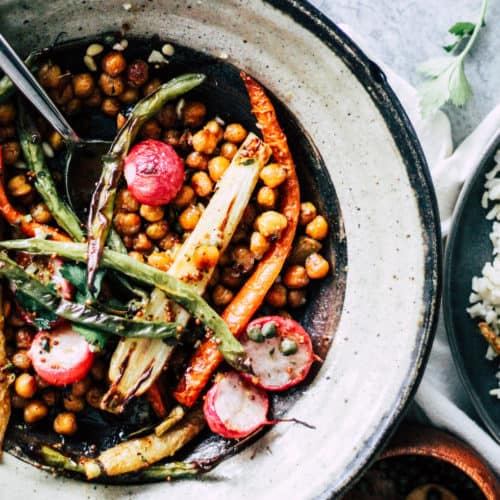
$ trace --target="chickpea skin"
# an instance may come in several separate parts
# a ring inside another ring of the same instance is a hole
[[[317,214],[317,210],[313,203],[309,202],[303,202],[300,206],[299,224],[304,226],[311,222],[315,218]]]
[[[191,179],[191,184],[197,196],[204,197],[208,196],[212,192],[213,188],[213,183],[209,176],[206,172],[196,172]]]
[[[312,253],[306,258],[305,265],[306,270],[307,274],[310,279],[322,279],[328,274],[329,270],[329,264],[327,260],[322,256],[318,253]]]
[[[285,286],[279,283],[274,283],[266,295],[265,302],[273,307],[278,308],[282,308],[286,306],[287,300],[287,290]]]
[[[163,252],[152,252],[148,257],[148,264],[158,269],[163,271],[167,271],[170,267],[172,263],[172,259],[167,253]]]
[[[100,90],[97,88],[95,88],[91,95],[87,98],[86,98],[84,102],[85,106],[89,107],[94,108],[100,107],[102,102],[102,96]]]
[[[217,142],[221,141],[224,135],[224,132],[220,124],[215,120],[209,120],[204,127],[204,129],[210,132],[215,138]]]
[[[71,435],[75,434],[77,430],[77,426],[76,417],[74,413],[70,412],[63,412],[58,414],[54,420],[53,427],[54,431],[59,434],[66,435]]]
[[[253,267],[255,262],[255,258],[253,254],[247,247],[240,245],[233,247],[231,252],[231,256],[234,266],[240,271],[244,274],[250,272]]]
[[[287,226],[287,221],[286,217],[282,214],[278,212],[274,211],[265,211],[256,219],[255,224],[256,229],[266,238],[279,238],[282,232]]]
[[[164,210],[162,206],[152,206],[144,204],[141,204],[139,212],[142,218],[149,222],[155,222],[161,220],[164,216]]]
[[[91,96],[95,88],[95,84],[92,76],[88,73],[81,73],[73,77],[73,91],[75,96],[79,98],[87,98]]]
[[[309,278],[306,271],[305,267],[298,265],[292,265],[286,270],[283,276],[283,282],[288,288],[295,289],[306,287],[309,282]]]
[[[212,298],[215,305],[220,306],[224,306],[228,304],[233,299],[234,293],[230,290],[224,287],[223,285],[217,284],[214,288],[212,294]]]
[[[205,118],[206,112],[206,107],[203,103],[199,102],[186,102],[182,110],[181,115],[184,126],[193,128],[201,126]]]
[[[192,137],[192,146],[195,151],[206,154],[211,155],[215,150],[217,146],[217,139],[210,131],[206,129],[202,129],[194,134]]]
[[[286,170],[281,166],[275,163],[264,166],[260,173],[260,178],[264,183],[267,186],[271,188],[275,188],[279,186],[286,180],[287,174]]]
[[[28,354],[28,351],[24,349],[21,349],[14,354],[11,359],[13,365],[21,370],[26,371],[31,368],[31,360]]]
[[[124,188],[119,191],[117,197],[116,202],[116,206],[118,211],[129,212],[137,212],[140,207],[140,203],[134,198],[132,194],[128,189]]]
[[[133,246],[133,250],[140,252],[148,252],[152,250],[153,246],[152,242],[149,239],[146,234],[141,232],[134,238],[132,248]]]
[[[187,167],[203,171],[207,170],[208,163],[208,159],[206,155],[197,151],[193,151],[187,156],[185,162]]]
[[[102,62],[102,70],[108,75],[112,77],[116,77],[126,69],[126,61],[124,55],[117,51],[113,51],[108,53],[103,57]]]
[[[160,220],[152,223],[147,226],[145,231],[147,236],[151,239],[156,240],[161,240],[167,235],[169,228],[168,222],[165,220]]]
[[[130,251],[129,253],[128,251],[128,256],[133,258],[139,262],[144,263],[145,261],[144,254],[141,253],[137,251]],[[133,245],[133,242],[132,243]]]
[[[183,208],[190,204],[194,201],[195,195],[194,189],[188,185],[183,185],[180,189],[175,198],[172,200],[172,204],[177,208]]]
[[[319,240],[326,238],[328,231],[328,224],[326,220],[323,216],[319,215],[306,225],[305,232],[307,235],[314,239]]]
[[[226,126],[223,137],[225,141],[230,141],[230,142],[238,144],[244,141],[247,135],[247,131],[241,124],[237,123],[231,123]]]
[[[198,222],[201,215],[199,208],[193,205],[190,205],[180,214],[179,219],[179,223],[182,229],[186,231],[192,231],[196,226]]]
[[[16,116],[16,109],[13,103],[11,102],[8,102],[0,104],[0,124],[4,125],[9,124],[14,121],[14,120]]]
[[[288,293],[287,298],[287,302],[289,306],[293,308],[297,308],[302,306],[306,304],[307,301],[306,296],[306,291],[302,289],[299,289],[295,290],[290,290]]]
[[[260,260],[268,250],[270,246],[270,244],[266,238],[259,232],[256,231],[251,234],[250,240],[250,250],[254,256],[256,260]]]
[[[237,145],[231,142],[225,142],[221,145],[220,150],[220,155],[223,157],[227,158],[228,160],[232,160],[236,153],[238,149]]]
[[[32,398],[35,394],[37,390],[37,386],[35,378],[31,375],[27,373],[22,373],[16,378],[15,383],[15,390],[18,395],[23,398],[28,399]]]
[[[47,62],[41,66],[38,72],[38,79],[43,88],[56,88],[59,86],[61,79],[61,68],[57,65]]]
[[[45,224],[49,223],[52,219],[52,215],[49,210],[47,206],[44,202],[40,202],[33,206],[30,212],[32,216],[34,221],[41,224]]]
[[[90,377],[88,376],[87,376],[82,379],[72,384],[71,392],[74,396],[79,397],[84,396],[90,387],[91,383]]]
[[[11,178],[7,184],[7,188],[10,194],[14,197],[19,197],[24,196],[30,194],[33,188],[27,181],[27,177],[23,174],[19,174]]]
[[[20,160],[21,150],[19,142],[15,141],[9,141],[4,143],[2,147],[3,151],[3,160],[6,165],[13,165]]]
[[[267,209],[271,209],[275,207],[278,198],[278,194],[275,189],[273,189],[267,186],[262,186],[259,190],[257,194],[257,202],[262,208]]]
[[[99,78],[99,85],[104,94],[112,97],[121,95],[125,89],[125,85],[122,78],[120,76],[112,77],[103,72]]]
[[[140,229],[141,225],[141,219],[138,214],[132,213],[126,213],[120,212],[114,216],[114,225],[116,229],[121,235],[125,235],[132,236],[138,233]]]
[[[214,182],[218,182],[222,177],[225,172],[229,166],[230,162],[226,157],[222,156],[215,156],[209,160],[208,165],[208,171],[211,178]]]
[[[46,417],[48,413],[48,409],[47,405],[43,402],[38,400],[35,400],[28,403],[24,408],[24,419],[27,424],[32,424]]]
[[[54,129],[50,134],[48,140],[48,141],[50,145],[54,150],[54,151],[58,151],[62,148],[64,144],[62,136],[56,131]]]

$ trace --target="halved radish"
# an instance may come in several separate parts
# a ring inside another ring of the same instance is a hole
[[[41,378],[52,385],[60,386],[76,382],[85,376],[91,367],[94,355],[85,339],[71,328],[70,323],[66,323],[62,326],[52,331],[40,331],[33,340],[29,353],[34,369]]]
[[[164,142],[152,139],[147,139],[134,146],[125,159],[124,168],[124,174],[129,190],[136,199],[142,203],[155,206],[169,203],[176,195],[184,181],[184,165],[183,161],[173,148]]]
[[[315,358],[310,337],[300,324],[291,319],[275,316],[267,316],[253,320],[239,338],[251,362],[253,374],[242,374],[254,384],[269,391],[282,391],[299,383],[306,377]]]
[[[216,381],[206,395],[203,408],[206,421],[213,432],[227,438],[238,439],[247,436],[264,425],[271,423],[267,419],[269,404],[268,397],[266,393],[243,379],[238,373],[232,371],[218,375]]]

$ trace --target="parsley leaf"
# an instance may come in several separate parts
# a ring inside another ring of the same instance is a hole
[[[464,66],[464,59],[474,44],[480,30],[485,24],[485,17],[488,0],[483,0],[478,23],[466,22],[457,22],[448,31],[458,39],[452,44],[447,46],[443,49],[451,54],[447,56],[434,58],[422,64],[416,69],[428,79],[421,86],[419,90],[421,111],[424,118],[433,114],[448,101],[457,106],[463,106],[472,95],[472,91],[466,76]],[[461,47],[465,39],[467,42],[461,51],[455,55],[450,55]]]
[[[78,324],[72,324],[72,329],[82,335],[88,343],[100,349],[104,349],[106,343],[109,337],[108,333]]]
[[[58,320],[58,316],[56,315],[26,294],[17,288],[15,296],[17,301],[22,309],[27,312],[38,330],[49,330],[54,322]]]
[[[60,272],[61,276],[73,285],[76,288],[75,301],[84,305],[86,301],[92,301],[93,297],[88,288],[87,283],[87,270],[84,266],[69,262],[65,262],[61,268]],[[94,296],[98,296],[101,290],[103,279],[105,274],[105,270],[99,270],[97,273],[94,284],[96,291]]]

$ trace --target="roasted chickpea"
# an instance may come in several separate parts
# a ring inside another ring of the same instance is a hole
[[[210,131],[206,129],[202,129],[194,134],[192,137],[192,146],[195,151],[210,155],[214,152],[217,146],[217,139]]]
[[[62,136],[56,131],[54,129],[50,134],[48,138],[48,141],[50,145],[53,149],[54,151],[58,151],[62,148],[64,144]]]
[[[196,247],[193,254],[193,261],[197,269],[202,271],[206,271],[213,267],[217,264],[220,254],[219,250],[216,246],[210,245],[201,245]]]
[[[159,123],[156,119],[151,119],[144,123],[144,124],[141,128],[140,134],[142,138],[148,138],[159,139],[161,135],[162,130]]]
[[[196,172],[191,179],[191,184],[197,196],[204,197],[209,196],[213,189],[213,183],[209,176],[206,172]]]
[[[167,104],[162,107],[157,117],[162,127],[169,129],[174,127],[177,121],[177,115],[175,105],[171,104]]]
[[[74,412],[78,412],[82,411],[85,407],[85,401],[83,397],[76,396],[72,394],[68,394],[63,399],[63,403],[64,407],[67,411]]]
[[[164,250],[173,250],[178,244],[179,246],[179,240],[178,236],[174,233],[168,233],[160,242],[160,247]]]
[[[170,267],[172,263],[172,259],[167,253],[163,252],[152,252],[148,257],[148,264],[154,267],[163,271],[167,271]]]
[[[41,396],[43,400],[48,407],[54,407],[57,401],[57,394],[54,388],[47,388],[42,392]]]
[[[287,268],[283,276],[283,282],[288,288],[295,289],[301,288],[306,286],[309,282],[309,278],[306,271],[305,267],[298,265],[293,265]]]
[[[306,225],[305,232],[307,235],[314,239],[319,240],[326,238],[328,231],[328,224],[325,218],[321,215],[317,215],[313,220]]]
[[[14,392],[11,396],[11,404],[13,408],[18,409],[24,409],[26,405],[28,402],[26,399],[22,398],[15,393]]]
[[[240,271],[231,267],[225,267],[222,269],[221,280],[222,284],[230,288],[238,288],[242,283],[242,277]]]
[[[104,56],[101,63],[103,71],[108,75],[112,77],[116,77],[126,69],[126,61],[122,53],[115,51],[111,51]]]
[[[201,212],[199,208],[194,205],[190,205],[180,214],[179,219],[179,223],[182,229],[186,231],[192,231],[196,226],[201,216]]]
[[[228,160],[232,160],[236,153],[238,149],[237,145],[231,142],[225,142],[221,145],[220,150],[220,155],[228,159]]]
[[[131,87],[127,87],[118,97],[121,102],[127,105],[133,104],[137,102],[139,99],[139,92],[137,88]]]
[[[27,424],[32,424],[46,417],[48,413],[47,405],[44,402],[37,400],[28,403],[24,408],[24,419]]]
[[[30,211],[34,221],[42,224],[46,224],[52,220],[52,216],[47,206],[44,202],[40,202],[33,206]]]
[[[74,413],[70,412],[63,412],[58,414],[54,420],[53,424],[53,428],[56,433],[64,435],[71,435],[75,434],[77,430],[77,426],[76,417]]]
[[[92,93],[84,102],[85,106],[89,107],[94,108],[100,107],[102,102],[102,96],[100,90],[97,88],[95,88]]]
[[[129,190],[123,187],[118,193],[116,201],[116,207],[118,211],[129,212],[137,212],[140,207],[140,203],[137,201]]]
[[[129,252],[128,253],[129,257],[131,257],[138,261],[139,262],[144,263],[145,261],[144,254],[141,253],[137,251],[131,251]],[[133,244],[133,240],[131,244],[130,246],[134,245]]]
[[[85,397],[87,404],[88,404],[94,408],[99,408],[104,392],[103,390],[97,387],[93,387],[87,392]]]
[[[253,267],[255,262],[255,258],[253,254],[247,247],[240,245],[234,247],[231,251],[231,257],[233,264],[241,273],[246,274],[251,271]]]
[[[99,78],[99,85],[104,94],[110,96],[118,96],[123,93],[125,89],[125,85],[121,76],[113,77],[105,73],[102,73]]]
[[[316,216],[317,212],[316,208],[313,203],[309,202],[303,202],[300,206],[299,224],[304,226],[313,220]]]
[[[31,347],[33,336],[32,332],[29,328],[23,327],[16,330],[16,347],[19,349],[23,349],[27,350]],[[11,318],[14,316],[12,314]]]
[[[90,374],[92,378],[98,381],[99,381],[103,380],[106,376],[107,372],[107,367],[105,361],[101,358],[96,358],[98,359],[94,359],[94,361],[90,370]]]
[[[221,125],[215,120],[210,120],[205,124],[204,129],[209,131],[216,139],[217,143],[221,141],[224,135],[224,130],[223,130]]]
[[[164,216],[164,208],[161,206],[152,206],[144,204],[141,204],[139,212],[142,217],[149,222],[155,222],[161,220]]]
[[[186,102],[182,109],[181,115],[184,126],[191,127],[195,128],[201,126],[204,120],[206,113],[206,107],[203,103],[199,102]]]
[[[67,115],[71,116],[75,115],[79,113],[82,107],[82,101],[77,98],[73,98],[65,105],[64,109]]]
[[[179,138],[178,147],[186,151],[190,149],[192,144],[192,134],[190,130],[189,129],[185,129]]]
[[[8,124],[10,125],[5,125],[0,127],[0,142],[2,142],[8,139],[13,139],[16,135],[16,129],[14,125]]]
[[[87,392],[90,387],[91,383],[90,377],[88,376],[87,376],[82,379],[72,384],[71,391],[72,395],[79,397],[83,396]]]
[[[269,249],[270,245],[269,241],[259,232],[256,231],[251,234],[250,240],[250,249],[256,260],[260,260],[267,251]]]
[[[145,232],[148,237],[154,240],[161,240],[167,235],[169,228],[168,224],[166,220],[160,220],[152,223],[147,226]]]
[[[15,120],[16,114],[16,108],[12,102],[6,102],[0,104],[0,124],[4,125],[9,124]]]
[[[145,84],[149,78],[149,66],[147,62],[140,59],[136,59],[130,63],[127,69],[127,83],[133,87],[139,87]]]
[[[11,359],[13,365],[21,370],[26,371],[31,368],[31,360],[26,349],[21,349],[14,354]]]
[[[179,141],[181,136],[181,132],[179,130],[173,129],[169,129],[163,134],[162,139],[163,141],[173,147],[177,147],[179,145]]]
[[[58,65],[48,62],[43,64],[40,68],[38,72],[38,79],[41,85],[45,88],[57,88],[60,83],[62,74],[61,69]]]
[[[9,141],[4,143],[2,147],[3,151],[3,160],[6,165],[13,165],[20,160],[21,150],[19,142],[15,141]]]
[[[230,142],[238,144],[244,141],[247,135],[247,131],[241,124],[237,123],[232,123],[227,125],[223,136],[225,141],[230,141]]]
[[[138,214],[132,213],[126,213],[120,212],[115,215],[114,220],[114,224],[115,228],[121,235],[125,235],[132,236],[138,233],[140,229],[141,225],[141,219]]]
[[[306,291],[302,289],[297,289],[295,290],[290,290],[288,293],[287,298],[287,302],[289,306],[293,308],[297,308],[302,306],[305,305],[306,301]]]
[[[92,75],[88,73],[81,73],[73,77],[73,92],[76,97],[81,98],[87,98],[91,96],[95,88],[95,84]]]
[[[286,217],[282,214],[278,212],[274,211],[266,211],[261,214],[255,221],[255,228],[266,238],[279,238],[282,232],[287,226],[287,221]]]
[[[183,185],[180,189],[176,196],[172,201],[172,204],[177,208],[182,208],[190,204],[194,201],[195,195],[194,189],[188,185]]]
[[[271,188],[275,188],[281,185],[285,180],[287,176],[286,170],[281,166],[275,163],[273,163],[266,166],[261,170],[260,175],[261,180],[263,181],[265,185]]]
[[[212,288],[217,285],[220,280],[220,270],[218,266],[215,266],[212,273],[208,283],[207,286],[210,288]]]
[[[277,308],[282,308],[286,306],[287,300],[287,290],[285,286],[279,283],[274,283],[266,295],[265,302],[271,306]]]
[[[228,304],[233,299],[234,293],[230,290],[219,284],[215,286],[215,287],[212,293],[212,299],[215,305],[220,306],[224,306]]]
[[[108,116],[109,116],[113,117],[117,115],[121,108],[120,102],[115,98],[113,97],[107,97],[102,100],[101,107],[101,111]]]
[[[267,186],[262,186],[259,190],[257,194],[257,202],[262,208],[267,209],[271,209],[275,207],[277,201],[278,195],[277,191]]]
[[[203,171],[207,170],[208,163],[208,159],[206,155],[197,151],[193,151],[186,157],[185,162],[187,167],[199,170],[203,170]]]
[[[150,95],[152,93],[156,90],[161,86],[161,82],[159,78],[155,78],[153,79],[152,79],[143,86],[143,95],[146,96]]]
[[[52,99],[57,105],[62,106],[68,103],[73,97],[73,90],[72,86],[69,82],[68,84],[63,84],[56,88],[54,88],[49,91],[49,95]]]
[[[142,252],[148,252],[152,250],[153,246],[153,244],[146,234],[141,232],[141,233],[137,234],[133,241],[133,248],[135,251]]]
[[[329,264],[327,260],[322,256],[318,253],[312,253],[306,258],[305,265],[308,277],[311,279],[322,279],[328,274],[329,270]]]
[[[214,182],[218,182],[222,177],[224,173],[228,168],[230,163],[228,159],[223,156],[216,156],[211,158],[208,164],[208,170],[210,176]]]
[[[37,386],[35,378],[31,375],[27,373],[22,373],[16,378],[15,383],[15,390],[18,395],[23,398],[28,399],[32,398],[35,394],[37,390]]]

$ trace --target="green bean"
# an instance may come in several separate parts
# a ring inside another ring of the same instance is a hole
[[[177,98],[202,83],[206,77],[201,74],[185,74],[161,85],[154,93],[138,102],[127,121],[123,126],[111,146],[108,154],[104,156],[102,161],[103,165],[102,172],[91,202],[87,227],[88,231],[88,280],[89,290],[93,291],[93,283],[111,226],[118,183],[122,176],[123,162],[126,155],[141,126],[150,118],[160,111],[161,107],[168,101]]]

